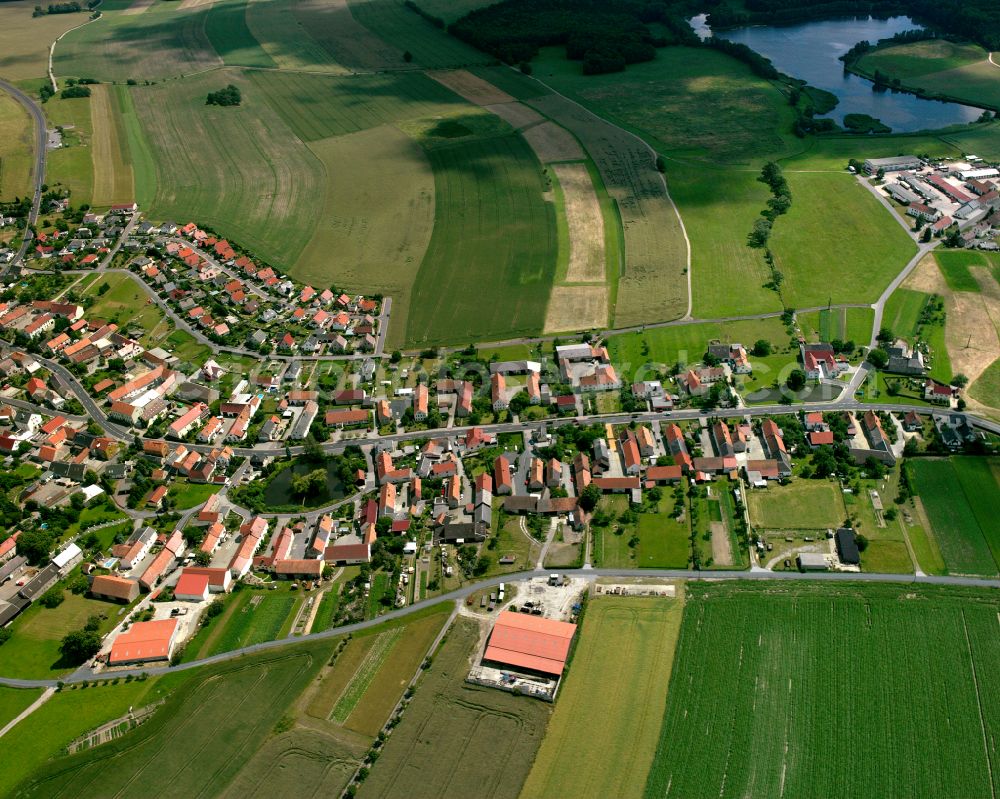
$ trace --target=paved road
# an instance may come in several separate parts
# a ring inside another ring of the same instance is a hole
[[[866,573],[806,572],[772,572],[761,570],[742,572],[719,571],[610,569],[564,570],[559,573],[575,577],[646,577],[676,580],[731,580],[750,581],[769,580],[799,582],[924,584],[989,588],[1000,589],[1000,580],[950,576],[925,576]],[[391,619],[403,618],[428,606],[449,601],[459,601],[476,592],[501,582],[520,582],[545,575],[543,570],[504,575],[470,584],[441,596],[417,602],[404,608],[393,610],[377,618],[339,627],[297,638],[293,641],[282,639],[255,645],[176,666],[141,668],[102,673],[83,670],[64,678],[63,683],[98,678],[124,677],[129,674],[135,676],[144,673],[154,676],[224,662],[246,655],[303,642],[327,639],[371,628]],[[50,687],[58,684],[59,680],[29,680],[0,677],[0,685],[25,688]]]
[[[33,168],[33,197],[31,209],[28,218],[28,226],[34,225],[37,221],[40,205],[45,174],[47,132],[45,117],[39,105],[27,94],[6,81],[0,80],[0,88],[8,93],[24,106],[33,119],[35,128],[35,146],[36,150]],[[24,240],[15,258],[0,272],[0,276],[5,275],[7,271],[20,264],[26,253],[31,241],[30,234],[26,232]]]

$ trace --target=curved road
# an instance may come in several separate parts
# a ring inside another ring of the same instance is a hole
[[[442,602],[459,601],[476,592],[499,583],[520,582],[546,575],[545,569],[502,575],[470,584],[441,596],[423,600],[372,619],[290,639],[286,638],[254,645],[179,665],[99,672],[83,669],[62,679],[64,683],[145,674],[153,676],[224,662],[247,655],[302,642],[328,639],[374,627],[386,621],[407,616],[422,609]],[[597,569],[562,569],[560,574],[576,577],[646,577],[677,580],[782,580],[786,581],[891,583],[964,586],[1000,589],[1000,579],[983,579],[953,576],[924,576],[870,573],[808,572],[774,572],[759,570],[744,572],[678,570]],[[0,677],[0,685],[21,688],[45,688],[57,685],[61,680],[29,680]]]
[[[33,168],[33,199],[27,222],[28,226],[34,225],[37,221],[45,176],[45,168],[47,135],[45,118],[41,109],[29,95],[6,81],[0,79],[0,88],[16,99],[29,113],[33,119],[35,126],[35,139],[36,153]],[[0,276],[4,275],[11,269],[19,264],[24,257],[30,244],[31,239],[26,229],[25,238],[18,253],[12,261],[0,272]]]

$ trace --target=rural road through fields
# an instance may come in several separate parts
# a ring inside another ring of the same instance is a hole
[[[854,582],[942,585],[992,588],[1000,589],[1000,579],[986,579],[952,576],[924,576],[870,573],[808,572],[771,572],[762,570],[741,572],[648,569],[561,569],[558,573],[573,577],[645,577],[676,580],[721,580],[813,582],[847,583]],[[522,582],[548,574],[543,570],[504,575],[470,584],[441,596],[420,601],[401,609],[394,610],[376,618],[299,637],[290,642],[287,638],[262,643],[179,665],[100,672],[81,670],[60,680],[66,683],[103,678],[148,675],[155,676],[224,662],[244,656],[298,643],[332,638],[374,627],[386,621],[405,617],[425,608],[442,602],[459,601],[476,592],[499,583]],[[55,687],[59,680],[29,680],[0,677],[0,685],[23,688]]]
[[[33,168],[33,197],[31,209],[28,218],[28,226],[34,225],[38,216],[45,174],[46,146],[47,133],[44,114],[41,109],[29,95],[4,80],[0,80],[0,88],[8,93],[24,106],[33,119],[35,128],[35,146],[36,150]],[[19,264],[24,257],[30,244],[31,239],[27,231],[17,256],[0,272],[0,277],[4,277],[9,270]]]

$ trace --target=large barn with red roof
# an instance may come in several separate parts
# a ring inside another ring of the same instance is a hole
[[[503,611],[498,616],[483,658],[484,663],[534,673],[557,677],[562,674],[577,624],[507,611]]]

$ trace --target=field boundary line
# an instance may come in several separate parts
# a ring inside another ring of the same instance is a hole
[[[963,607],[961,613],[963,625],[963,630],[970,659],[970,663],[976,696],[977,706],[986,760],[992,799],[996,799],[996,787],[994,779],[991,752],[990,754],[989,738],[986,727],[977,672],[974,655],[968,631],[965,611]]]
[[[549,91],[581,109],[587,114],[619,130],[638,141],[648,152],[653,160],[653,168],[657,172],[667,200],[670,204],[678,220],[686,247],[686,268],[688,303],[686,313],[681,319],[686,320],[691,318],[693,303],[691,271],[691,246],[681,214],[669,190],[665,176],[656,166],[656,160],[659,154],[652,146],[641,137],[601,116],[575,100],[563,94],[539,78],[531,76],[530,79],[534,80]],[[627,267],[627,250],[626,252],[626,269]],[[511,67],[511,71],[518,71]]]

